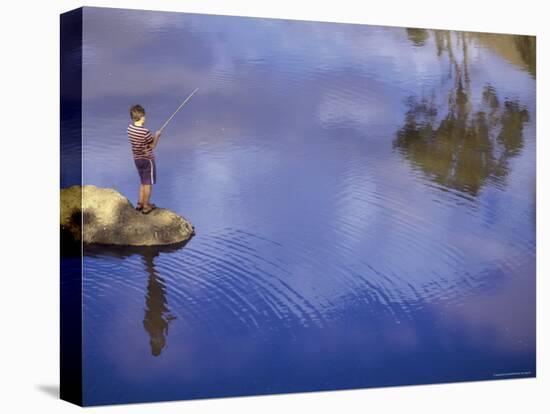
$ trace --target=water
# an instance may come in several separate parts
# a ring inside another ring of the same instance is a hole
[[[86,250],[83,287],[84,403],[101,404],[521,377],[535,376],[535,87],[534,40],[529,37],[309,22],[86,8],[84,12],[83,103],[84,183],[116,188],[136,203],[138,180],[125,133],[131,104],[140,103],[147,110],[147,125],[154,131],[196,86],[201,89],[166,129],[157,150],[158,183],[153,190],[153,202],[187,217],[196,227],[196,235],[184,248],[132,249],[99,248]]]

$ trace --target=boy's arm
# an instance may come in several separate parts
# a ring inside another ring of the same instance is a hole
[[[157,146],[159,139],[161,135],[160,129],[153,134],[153,140],[151,144],[151,148],[153,149]]]

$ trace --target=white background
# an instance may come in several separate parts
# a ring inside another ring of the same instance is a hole
[[[0,98],[2,127],[0,151],[0,231],[1,237],[0,298],[0,409],[6,413],[29,412],[76,412],[79,408],[57,399],[58,385],[59,285],[58,264],[59,102],[59,13],[82,6],[78,1],[38,1],[34,3],[20,1],[4,2],[0,27],[1,35]],[[343,0],[324,2],[230,0],[225,2],[201,0],[175,1],[112,0],[108,1],[88,0],[84,5],[163,10],[387,25],[513,33],[537,35],[538,51],[537,151],[538,291],[538,378],[470,383],[222,399],[103,407],[105,412],[210,413],[223,411],[229,413],[276,413],[303,410],[318,412],[338,412],[478,413],[530,413],[549,412],[542,407],[549,402],[548,334],[543,325],[547,323],[548,284],[543,280],[548,271],[549,222],[548,217],[550,174],[546,160],[550,154],[547,138],[548,124],[542,115],[548,113],[548,36],[548,15],[543,0],[500,1],[464,0],[359,1]],[[95,412],[99,408],[88,408],[87,412]]]

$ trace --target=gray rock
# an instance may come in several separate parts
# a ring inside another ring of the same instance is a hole
[[[87,244],[104,244],[126,246],[153,246],[166,245],[187,242],[194,234],[194,229],[191,223],[184,218],[169,210],[162,208],[157,208],[146,215],[136,211],[128,199],[114,189],[97,187],[92,185],[81,186],[77,185],[61,190],[60,217],[62,243],[75,242],[79,244],[81,240]]]

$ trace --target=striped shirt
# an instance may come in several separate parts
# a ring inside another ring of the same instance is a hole
[[[153,148],[152,150],[153,137],[149,129],[141,126],[130,124],[127,129],[128,136],[132,151],[133,157],[135,159],[154,159]]]

